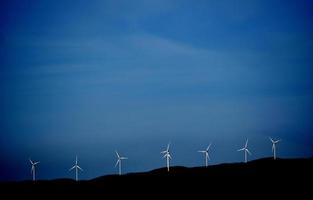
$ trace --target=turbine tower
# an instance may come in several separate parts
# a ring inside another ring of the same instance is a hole
[[[36,171],[35,166],[41,162],[39,161],[35,162],[30,159],[29,160],[32,166],[31,168],[31,172],[33,180],[34,182],[36,178]]]
[[[68,170],[70,171],[74,169],[75,169],[75,173],[76,177],[75,175],[75,180],[78,181],[78,170],[83,171],[83,170],[78,164],[78,160],[76,155],[76,158],[75,165],[71,168]]]
[[[246,164],[247,162],[247,153],[251,155],[251,153],[248,149],[247,147],[248,145],[248,139],[246,139],[246,142],[244,147],[236,151],[244,151],[245,161]]]
[[[115,165],[115,168],[118,164],[119,166],[119,175],[123,174],[122,173],[121,170],[122,160],[129,159],[126,157],[122,157],[117,153],[119,152],[115,151],[118,159]]]
[[[208,152],[210,148],[211,144],[211,142],[206,149],[207,150],[201,150],[197,152],[202,153],[205,155],[205,165],[207,168],[208,164],[208,160],[210,160],[209,153]]]
[[[272,143],[272,147],[273,157],[275,161],[276,159],[276,144],[280,142],[282,140],[276,140],[276,141],[271,138],[269,138]]]
[[[170,146],[170,142],[167,146],[167,149],[161,152],[161,154],[164,154],[163,158],[166,158],[167,162],[167,170],[169,173],[170,159],[172,159],[172,158],[169,151]]]

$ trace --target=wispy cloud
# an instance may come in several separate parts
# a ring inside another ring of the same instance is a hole
[[[107,85],[134,85],[146,88],[150,85],[170,88],[206,88],[214,93],[227,91],[231,94],[236,91],[240,93],[262,93],[266,91],[272,93],[278,90],[284,90],[294,84],[303,87],[310,82],[298,79],[292,83],[293,77],[287,80],[285,76],[291,76],[293,69],[283,62],[273,68],[269,67],[272,56],[260,51],[249,51],[240,48],[236,51],[226,50],[228,49],[201,48],[179,41],[146,33],[136,33],[102,38],[98,37],[86,38],[29,38],[18,44],[16,48],[29,48],[38,50],[36,57],[39,61],[32,63],[27,68],[18,71],[26,76],[31,76],[34,81],[38,77],[41,81],[45,76],[49,81],[62,80],[71,80],[73,76],[77,78],[74,83],[85,87]],[[280,71],[284,66],[283,77]]]

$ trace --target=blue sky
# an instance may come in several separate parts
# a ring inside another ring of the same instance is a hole
[[[202,155],[196,152],[212,142],[212,164],[242,161],[243,155],[235,151],[244,144],[245,138],[249,138],[250,149],[253,154],[250,159],[271,156],[271,145],[267,136],[283,139],[278,148],[279,157],[307,157],[313,155],[312,119],[313,115],[313,37],[313,1],[261,1],[251,0],[223,1],[173,1],[169,0],[147,1],[105,1],[38,1],[34,0],[16,1],[1,1],[0,12],[0,175],[1,180],[31,179],[28,158],[41,161],[38,171],[38,178],[45,179],[75,176],[67,170],[73,165],[76,153],[84,170],[80,177],[87,179],[106,174],[116,173],[114,149],[130,159],[125,162],[125,172],[145,171],[165,166],[165,162],[159,153],[171,140],[174,165],[198,166],[203,164]]]

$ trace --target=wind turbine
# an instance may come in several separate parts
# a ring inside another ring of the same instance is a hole
[[[244,147],[236,151],[244,151],[245,159],[245,163],[247,163],[247,153],[251,155],[252,155],[250,151],[249,151],[247,147],[248,145],[248,139],[246,139],[246,142]]]
[[[274,160],[276,159],[276,144],[280,142],[282,140],[275,140],[277,141],[273,140],[270,136],[269,138],[272,143],[272,148]]]
[[[208,160],[210,160],[209,153],[208,152],[210,148],[211,144],[211,142],[206,149],[207,150],[201,150],[197,152],[202,153],[205,155],[205,165],[207,168],[208,164]]]
[[[122,160],[129,159],[126,157],[122,157],[117,153],[119,152],[115,151],[118,159],[115,165],[115,168],[118,164],[119,166],[119,174],[120,176],[122,172],[121,171]]]
[[[78,160],[76,155],[76,158],[75,165],[71,168],[68,170],[70,171],[74,169],[75,169],[76,173],[75,171],[76,177],[75,175],[75,180],[78,181],[78,170],[83,171],[83,170],[78,164]]]
[[[36,173],[35,166],[41,162],[39,161],[35,162],[30,159],[29,160],[32,166],[31,168],[31,172],[33,176],[33,181],[35,181],[36,175]]]
[[[172,158],[169,151],[170,146],[170,142],[169,144],[168,142],[167,149],[163,151],[161,151],[161,154],[164,154],[163,158],[166,158],[167,162],[167,171],[169,171],[170,159],[172,159]]]

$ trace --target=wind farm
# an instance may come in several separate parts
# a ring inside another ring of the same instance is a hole
[[[1,199],[14,199],[14,195],[21,194],[22,198],[47,198],[94,199],[134,199],[138,196],[148,199],[181,199],[268,199],[281,199],[283,194],[295,193],[295,199],[306,199],[300,196],[310,192],[308,183],[312,182],[313,124],[313,0],[199,0],[92,0],[88,1],[58,0],[53,1],[25,0],[1,0],[0,5],[0,194],[7,194]]]
[[[269,181],[266,186],[273,189],[277,185],[289,191],[288,194],[297,195],[302,198],[308,195],[308,191],[303,189],[306,185],[306,181],[310,181],[313,177],[312,171],[313,163],[313,158],[301,159],[284,159],[278,158],[274,160],[270,157],[242,163],[225,163],[200,167],[192,167],[172,166],[169,174],[166,168],[158,168],[150,171],[131,173],[127,173],[123,175],[108,175],[96,177],[92,179],[81,181],[77,181],[70,179],[58,179],[46,181],[42,180],[36,181],[34,185],[32,181],[12,182],[13,183],[4,182],[0,182],[0,186],[2,190],[2,195],[9,193],[11,197],[22,194],[34,194],[34,198],[47,194],[51,197],[63,196],[80,197],[88,197],[92,199],[98,198],[98,195],[115,195],[122,191],[129,197],[136,198],[145,198],[148,194],[152,194],[157,198],[167,195],[178,197],[183,197],[186,195],[191,195],[195,198],[199,198],[207,193],[207,188],[210,188],[210,196],[213,197],[240,197],[242,188],[244,185],[247,194],[254,194],[265,195],[262,191],[263,183],[275,176],[275,182]],[[267,190],[266,195],[277,195],[276,190]]]
[[[69,195],[76,198],[77,197],[97,195],[115,195],[121,191],[126,192],[133,198],[138,197],[143,198],[147,192],[157,194],[161,190],[165,188],[167,193],[174,196],[196,194],[201,194],[209,187],[211,196],[221,197],[235,190],[241,190],[244,185],[247,193],[255,194],[262,187],[261,183],[275,176],[275,182],[270,183],[271,188],[277,184],[298,193],[304,185],[305,181],[310,181],[313,177],[312,169],[313,165],[313,157],[309,158],[281,158],[276,156],[276,145],[282,140],[269,137],[268,138],[272,144],[271,149],[273,156],[248,161],[247,155],[252,155],[248,148],[249,138],[246,139],[243,147],[236,151],[244,153],[244,162],[239,161],[227,163],[213,164],[207,163],[211,160],[209,152],[211,150],[212,142],[204,149],[196,151],[204,155],[204,166],[186,167],[182,165],[173,165],[170,161],[172,160],[171,149],[171,142],[169,142],[164,150],[159,152],[166,161],[165,167],[155,168],[149,171],[135,172],[122,172],[122,162],[129,159],[115,150],[116,160],[115,167],[118,167],[118,173],[100,176],[89,179],[79,179],[79,172],[85,171],[78,165],[78,156],[76,155],[74,164],[68,171],[75,171],[75,179],[61,178],[52,180],[36,179],[36,168],[39,163],[44,164],[39,161],[34,161],[29,158],[31,166],[32,180],[28,180],[17,182],[0,182],[0,187],[4,189],[4,194],[9,193],[12,197],[15,194],[36,194],[41,196],[48,193],[53,197],[61,195]],[[85,172],[93,170],[89,167]],[[276,194],[270,191],[269,194]],[[135,192],[139,190],[145,192]],[[234,193],[232,197],[237,197]],[[233,148],[228,147],[230,151]],[[301,194],[307,194],[302,192]]]
[[[170,152],[171,142],[169,142],[166,147],[167,148],[159,153],[163,156],[161,157],[166,160],[166,165],[165,170],[166,168],[167,173],[173,173],[175,174],[177,172],[170,172],[170,162],[172,159],[171,153]],[[118,152],[119,151],[115,150],[115,154],[117,158],[115,165],[115,167],[118,167],[118,175],[121,176],[123,175],[122,170],[122,161],[128,159],[128,157],[121,156]],[[205,163],[204,167],[206,168],[209,166],[208,161],[211,160],[209,154],[209,150],[211,149],[212,143],[208,143],[210,144],[203,150],[199,150],[196,152],[203,154]],[[79,171],[81,172],[85,171],[78,165],[78,158],[76,154],[74,165],[68,170],[70,171],[75,170],[75,181],[78,182],[79,180]],[[248,144],[249,140],[248,137],[245,142],[244,147],[237,150],[239,152],[243,152],[244,154],[244,163],[248,163],[248,155],[252,155],[252,154],[248,148]],[[37,161],[32,161],[30,158],[29,161],[31,163],[31,167],[32,179],[34,182],[36,179],[36,166],[41,162]],[[272,146],[273,157],[274,163],[277,159],[276,152],[276,147],[277,143],[281,142],[281,140],[275,140],[270,137],[269,138],[270,142],[271,140]],[[178,167],[173,167],[176,168]]]

